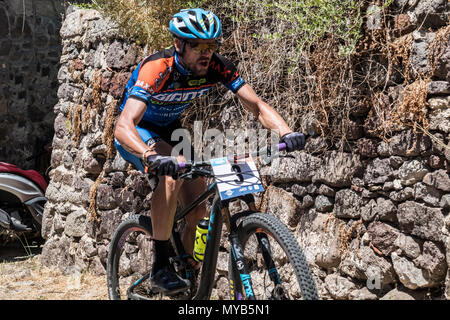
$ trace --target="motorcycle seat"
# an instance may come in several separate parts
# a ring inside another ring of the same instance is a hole
[[[47,183],[45,180],[37,171],[33,170],[24,170],[12,164],[4,162],[0,162],[0,173],[5,172],[3,173],[8,173],[17,174],[26,178],[32,181],[40,187],[44,193],[47,187]]]

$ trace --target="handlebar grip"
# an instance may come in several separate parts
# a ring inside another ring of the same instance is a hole
[[[286,149],[287,146],[286,143],[279,143],[278,146],[278,151],[282,151]]]
[[[186,163],[182,162],[179,162],[178,165],[177,171],[180,171],[186,168]]]

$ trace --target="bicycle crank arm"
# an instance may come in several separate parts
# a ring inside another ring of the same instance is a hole
[[[151,300],[149,298],[133,292],[134,289],[142,282],[149,278],[150,274],[151,273],[148,273],[141,278],[139,279],[130,286],[127,290],[127,296],[129,300]]]

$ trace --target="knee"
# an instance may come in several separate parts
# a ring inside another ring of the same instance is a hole
[[[179,179],[177,180],[176,180],[169,176],[164,176],[164,181],[163,181],[166,187],[166,190],[173,192],[179,191],[183,183],[183,181]]]
[[[193,227],[197,225],[200,220],[206,216],[206,204],[204,203],[202,203],[189,213],[186,217],[186,221],[189,226]]]

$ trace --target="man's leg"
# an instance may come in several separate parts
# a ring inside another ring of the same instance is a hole
[[[182,185],[182,181],[177,181],[168,176],[160,176],[158,185],[152,196],[151,205],[151,213],[153,233],[153,238],[157,240],[168,240],[170,237],[173,224],[174,215],[176,211],[177,205],[178,194]]]
[[[186,253],[193,255],[194,242],[196,229],[198,223],[202,218],[206,216],[206,202],[204,202],[198,206],[191,211],[186,217],[186,225],[182,235],[182,240]],[[189,181],[185,181],[181,188],[180,195],[179,197],[183,207],[187,206],[189,204],[206,190],[206,184],[205,179],[201,178],[195,180]]]
[[[178,195],[183,182],[182,180],[175,180],[171,177],[167,176],[160,176],[158,185],[153,194],[151,202],[151,216],[154,242],[155,254],[151,280],[153,290],[158,290],[170,294],[186,289],[189,285],[189,281],[182,279],[177,275],[168,269],[169,263],[169,240],[173,224],[174,215],[176,211],[177,205]],[[170,154],[171,147],[162,141],[156,143],[155,147],[158,154],[165,155]]]

